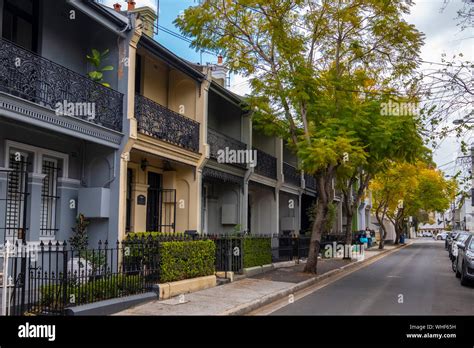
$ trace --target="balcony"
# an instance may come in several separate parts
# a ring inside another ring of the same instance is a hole
[[[316,190],[316,180],[314,176],[308,174],[304,174],[305,184],[306,188],[313,189],[311,190]]]
[[[68,69],[4,39],[0,39],[0,91],[29,101],[50,109],[56,111],[59,104],[63,105],[67,103],[75,106],[75,111],[68,115],[117,131],[122,132],[123,95],[116,91]],[[86,108],[94,110],[93,116],[82,112],[77,112],[80,106],[82,111]]]
[[[258,149],[254,148],[257,152],[257,163],[255,169],[255,173],[271,178],[277,180],[277,159],[273,156],[262,151]]]
[[[300,171],[296,169],[296,168],[285,162],[283,162],[283,169],[284,179],[286,183],[289,183],[299,187],[301,186],[301,175]]]
[[[197,122],[187,117],[173,111],[141,95],[136,95],[135,102],[135,116],[138,122],[138,131],[142,133],[183,148],[197,153],[199,152],[200,124]]]
[[[243,163],[243,161],[238,161],[239,158],[239,151],[241,151],[240,153],[246,153],[247,145],[244,143],[212,129],[208,129],[208,142],[210,146],[210,157],[213,159],[218,160],[219,155],[218,151],[221,150],[225,151],[227,147],[229,151],[230,150],[235,150],[237,155],[236,158],[237,163],[228,163],[236,166],[242,168],[246,168],[248,163]]]

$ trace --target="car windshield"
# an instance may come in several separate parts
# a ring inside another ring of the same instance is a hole
[[[474,251],[474,236],[472,239],[471,237],[470,243],[468,249],[472,251]]]
[[[468,234],[460,234],[457,239],[458,242],[462,242],[466,240],[469,236]]]

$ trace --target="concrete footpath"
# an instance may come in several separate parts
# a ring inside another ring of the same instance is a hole
[[[404,246],[386,245],[383,251],[373,248],[365,251],[364,259],[356,261],[337,259],[319,259],[318,264],[318,275],[314,275],[303,273],[304,264],[299,264],[294,266],[276,269],[227,284],[183,295],[166,300],[157,300],[136,306],[113,315],[228,315],[243,315],[284,297],[313,285],[342,272],[349,272],[370,263],[391,253]]]

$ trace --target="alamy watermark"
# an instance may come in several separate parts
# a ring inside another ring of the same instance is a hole
[[[387,102],[381,103],[381,116],[416,116],[420,115],[420,108],[419,103],[409,102],[399,102],[391,100]]]
[[[69,102],[65,99],[64,101],[56,103],[55,108],[56,115],[61,116],[67,115],[68,116],[72,116],[86,118],[90,121],[95,119],[96,113],[95,103],[83,102]]]
[[[249,164],[251,168],[257,165],[257,150],[240,150],[230,149],[228,146],[223,149],[219,149],[217,152],[217,163],[234,164]]]

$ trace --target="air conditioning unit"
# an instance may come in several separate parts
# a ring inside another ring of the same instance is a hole
[[[109,218],[110,196],[110,189],[106,188],[80,188],[78,192],[78,213],[82,213],[86,218]]]

